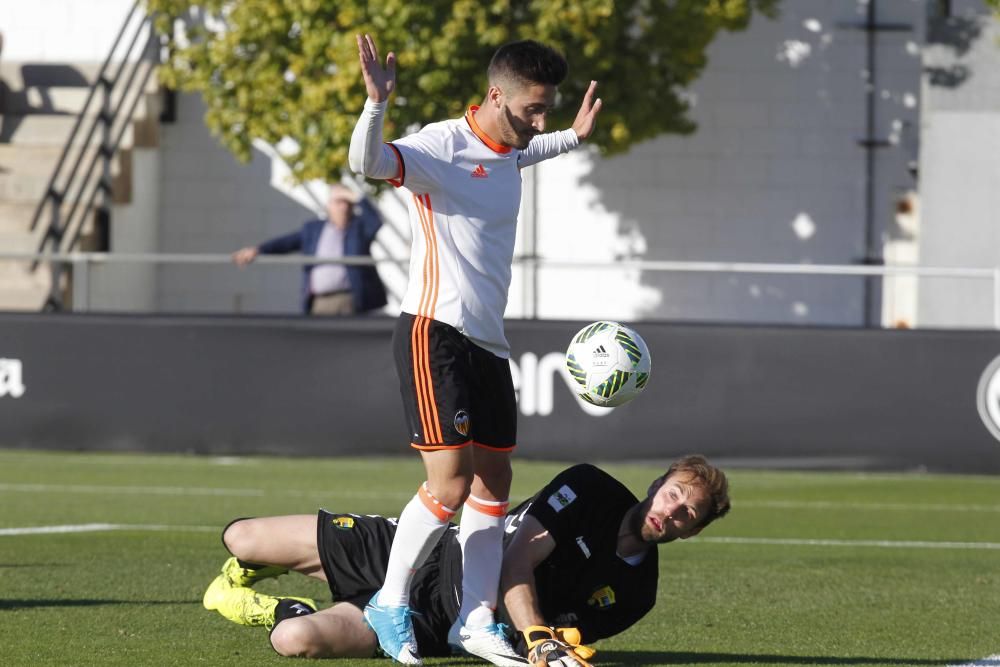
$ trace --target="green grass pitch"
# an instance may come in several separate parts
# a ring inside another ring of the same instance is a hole
[[[730,470],[734,512],[693,540],[661,547],[661,577],[658,608],[630,631],[596,645],[598,665],[1000,665],[1000,477],[784,472]],[[239,627],[200,607],[201,594],[227,555],[219,540],[220,529],[234,517],[329,510],[396,515],[422,478],[418,456],[388,459],[225,458],[130,454],[49,453],[0,449],[0,664],[5,666],[82,665],[226,666],[300,664],[272,653],[264,629]],[[515,461],[514,501],[526,497],[565,464]],[[268,591],[330,599],[324,585],[295,574],[261,584]],[[603,465],[639,493],[657,472],[655,466]],[[130,527],[58,534],[23,534],[25,528],[112,523]],[[473,665],[474,660],[427,660],[430,665]],[[390,665],[387,660],[343,661],[333,664]]]

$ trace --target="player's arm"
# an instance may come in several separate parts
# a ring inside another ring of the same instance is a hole
[[[360,65],[368,96],[361,115],[352,134],[348,158],[350,168],[355,172],[369,178],[384,180],[401,178],[401,163],[394,149],[382,142],[382,130],[388,99],[395,87],[395,54],[391,52],[387,55],[385,67],[380,64],[378,53],[374,40],[370,35],[357,35]]]
[[[538,602],[534,574],[534,569],[552,553],[556,545],[556,541],[537,519],[529,514],[524,516],[522,521],[504,554],[501,576],[501,588],[506,608],[516,628],[520,631],[529,626],[546,625]]]
[[[597,82],[591,81],[580,108],[572,126],[569,130],[541,134],[532,139],[527,149],[521,152],[518,159],[518,163],[521,168],[552,158],[576,148],[579,144],[591,135],[596,125],[596,117],[602,107],[602,102],[598,97],[595,101]]]
[[[574,652],[547,624],[540,609],[534,575],[535,568],[550,555],[557,545],[555,539],[534,516],[527,514],[523,518],[511,542],[505,550],[501,575],[501,589],[507,611],[516,628],[524,634],[529,651],[529,658],[535,666],[589,667],[588,663]]]

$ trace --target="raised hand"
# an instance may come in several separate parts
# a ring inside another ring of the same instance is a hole
[[[580,140],[584,140],[588,138],[593,131],[596,124],[596,117],[602,106],[602,100],[599,98],[595,100],[594,97],[597,85],[597,81],[591,81],[580,108],[572,126]]]
[[[368,96],[373,102],[381,102],[386,100],[395,88],[395,69],[396,57],[393,51],[387,54],[384,70],[380,63],[377,48],[373,39],[369,34],[356,35],[362,72]]]

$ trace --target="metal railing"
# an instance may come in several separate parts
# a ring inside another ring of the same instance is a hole
[[[949,278],[989,281],[992,285],[992,321],[994,329],[1000,329],[1000,266],[989,268],[901,266],[876,266],[731,262],[668,261],[629,259],[606,263],[521,257],[515,258],[514,265],[541,269],[616,270],[710,274],[755,274],[821,276]],[[79,252],[59,253],[18,253],[0,252],[0,260],[40,262],[44,261],[73,267],[74,310],[87,310],[91,271],[96,267],[115,264],[178,265],[232,265],[232,257],[228,254],[112,253]],[[350,265],[409,264],[409,257],[395,258],[348,257],[329,259],[298,255],[284,256],[260,255],[253,264],[302,266],[328,263]]]
[[[40,254],[47,250],[54,256],[68,252],[78,243],[87,215],[98,205],[99,225],[106,225],[110,215],[112,191],[112,162],[133,119],[159,58],[158,38],[151,28],[152,17],[146,14],[137,0],[130,9],[89,91],[30,223],[30,230],[46,225],[37,247]],[[46,308],[59,309],[59,274],[53,276],[53,290]],[[41,257],[32,260],[31,271],[37,270]],[[94,141],[99,129],[100,138]],[[107,229],[98,232],[107,235]]]

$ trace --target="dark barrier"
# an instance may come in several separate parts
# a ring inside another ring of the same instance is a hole
[[[571,460],[660,460],[697,450],[729,465],[910,469],[1000,473],[1000,444],[991,433],[1000,419],[1000,378],[991,382],[991,363],[1000,353],[1000,332],[899,331],[636,324],[654,356],[649,388],[633,403],[611,411],[586,406],[571,395],[562,371],[564,347],[582,322],[508,322],[521,415],[518,455],[525,458]],[[195,318],[0,314],[0,447],[317,455],[391,454],[409,452],[390,346],[393,319]]]

